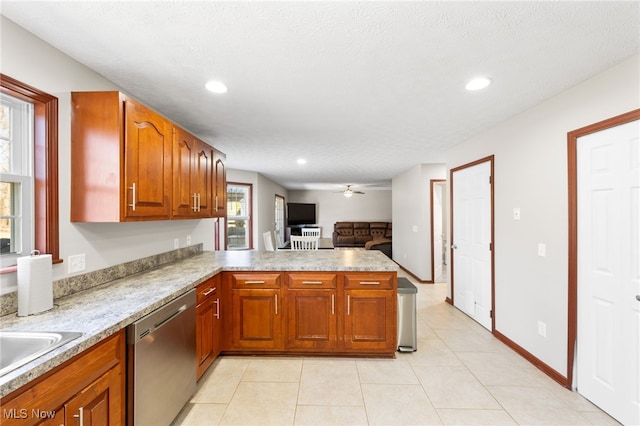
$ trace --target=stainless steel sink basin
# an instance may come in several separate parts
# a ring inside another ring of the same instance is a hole
[[[0,377],[11,371],[39,357],[56,348],[61,346],[74,339],[80,337],[83,333],[75,332],[46,332],[24,331],[0,331]]]

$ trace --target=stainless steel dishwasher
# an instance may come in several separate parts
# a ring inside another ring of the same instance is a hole
[[[196,390],[196,292],[192,290],[170,302],[132,324],[127,328],[128,352],[128,401],[127,415],[129,424],[137,426],[158,426],[170,424]]]

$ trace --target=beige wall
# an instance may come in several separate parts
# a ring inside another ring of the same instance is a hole
[[[495,155],[495,307],[496,329],[566,377],[567,353],[568,249],[567,132],[635,109],[640,108],[640,58],[636,56],[602,73],[446,152],[448,169],[491,155]],[[537,335],[538,320],[547,324],[547,338]],[[546,243],[547,257],[538,257],[537,243]],[[516,207],[521,208],[521,220],[514,221],[511,214]]]
[[[192,236],[192,244],[204,243],[205,249],[212,249],[214,219],[110,224],[103,223],[91,224],[70,223],[70,134],[71,108],[70,93],[74,91],[119,90],[117,86],[0,15],[0,72],[57,97],[59,104],[59,199],[60,255],[66,261],[53,267],[53,280],[68,276],[66,259],[70,255],[85,253],[87,272],[172,250],[175,238],[179,239],[181,248],[185,246],[187,233]],[[15,290],[15,274],[4,274],[2,278],[3,291]]]

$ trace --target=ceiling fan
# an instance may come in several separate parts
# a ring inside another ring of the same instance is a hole
[[[347,187],[345,190],[341,191],[338,192],[341,192],[345,197],[349,198],[355,194],[365,194],[364,192],[360,191],[354,191],[351,187],[351,185],[347,185]]]

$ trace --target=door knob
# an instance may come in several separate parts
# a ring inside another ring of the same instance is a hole
[[[640,295],[636,295],[636,300],[639,301],[640,301]]]
[[[455,244],[454,244],[450,247],[455,250],[457,249],[457,245]]]

